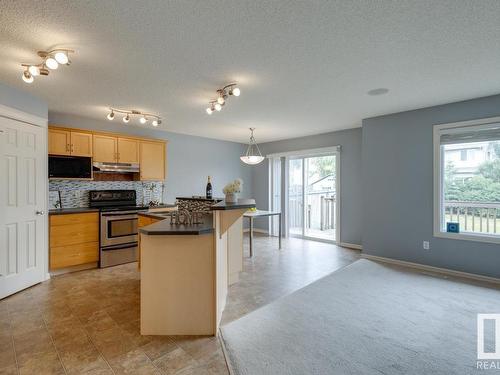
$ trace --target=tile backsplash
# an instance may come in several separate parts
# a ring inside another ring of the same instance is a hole
[[[62,208],[88,207],[89,203],[89,190],[136,190],[137,196],[137,205],[148,205],[150,201],[156,200],[163,204],[166,191],[162,182],[121,181],[88,181],[66,180],[51,180],[49,183],[49,191],[60,191],[61,195]],[[52,201],[48,206],[53,207]]]

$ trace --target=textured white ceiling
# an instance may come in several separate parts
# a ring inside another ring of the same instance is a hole
[[[28,90],[46,99],[51,111],[105,118],[107,106],[131,108],[159,113],[165,118],[161,128],[170,131],[244,142],[249,138],[248,126],[256,127],[256,139],[260,142],[319,133],[360,126],[362,118],[492,94],[500,92],[500,1],[421,0],[375,1],[200,1],[156,1],[46,1],[2,0],[0,7],[1,81]],[[70,67],[63,67],[30,85],[21,81],[20,62],[38,62],[36,51],[57,46],[71,47],[77,50]],[[231,81],[239,81],[242,92],[240,98],[232,98],[222,112],[207,116],[205,109],[216,88]],[[388,95],[370,96],[366,92],[376,88],[390,88]]]

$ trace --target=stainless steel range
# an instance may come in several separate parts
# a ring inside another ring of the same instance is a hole
[[[148,207],[140,206],[136,206],[136,190],[99,190],[99,191],[89,191],[89,203],[90,207],[100,208],[100,268],[137,261],[138,251],[138,212],[143,211],[147,211]]]

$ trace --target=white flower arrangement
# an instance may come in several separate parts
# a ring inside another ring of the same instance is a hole
[[[232,182],[228,183],[223,189],[223,192],[225,195],[230,194],[241,193],[243,186],[243,181],[239,178],[237,179],[236,179]]]

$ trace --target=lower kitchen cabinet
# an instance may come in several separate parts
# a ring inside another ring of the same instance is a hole
[[[50,215],[50,269],[53,270],[95,262],[99,261],[99,213],[95,212],[83,213],[56,215]]]

